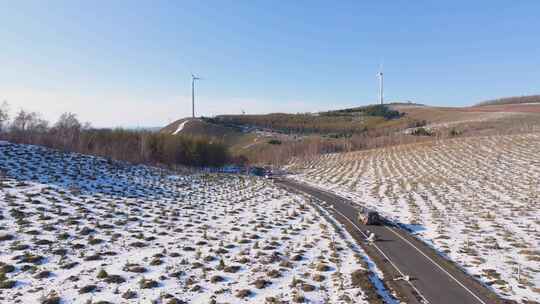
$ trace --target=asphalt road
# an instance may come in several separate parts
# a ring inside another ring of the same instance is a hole
[[[286,179],[277,179],[276,183],[291,189],[308,194],[327,203],[323,206],[337,215],[336,219],[342,223],[358,230],[358,235],[365,238],[368,230],[375,233],[377,240],[371,245],[368,253],[381,255],[375,261],[379,267],[393,268],[392,275],[394,279],[404,276],[409,276],[409,280],[400,280],[402,285],[406,285],[412,290],[404,293],[408,303],[455,304],[477,304],[510,303],[497,298],[494,293],[466,274],[450,262],[436,254],[436,252],[403,230],[392,225],[368,226],[360,224],[356,219],[356,210],[353,203],[343,197],[300,183]],[[379,265],[378,261],[383,261],[383,265]]]

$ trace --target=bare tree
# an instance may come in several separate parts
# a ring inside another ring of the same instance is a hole
[[[40,131],[46,131],[48,127],[48,122],[42,119],[38,113],[34,112],[29,112],[22,110],[15,116],[11,126],[12,130],[17,131],[27,132]]]
[[[26,110],[22,110],[17,113],[17,114],[14,119],[12,124],[11,125],[11,130],[14,132],[19,133],[24,132],[26,131],[29,124],[29,122],[32,118],[33,113],[29,112],[24,111]]]
[[[1,134],[4,130],[4,128],[9,120],[9,106],[6,100],[0,106],[0,132]]]
[[[31,141],[37,144],[41,143],[38,139],[48,131],[48,122],[42,118],[38,113],[34,112],[28,112],[24,110],[20,110],[13,120],[11,124],[11,130],[14,141],[20,141],[27,142]]]
[[[78,145],[81,130],[82,126],[77,118],[76,114],[71,113],[67,112],[68,113],[63,113],[55,124],[53,128],[53,132],[60,141],[61,145],[64,149],[75,149]]]

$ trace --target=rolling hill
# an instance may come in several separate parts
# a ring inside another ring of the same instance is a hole
[[[531,95],[529,96],[521,96],[507,97],[490,100],[484,101],[480,103],[477,104],[477,106],[500,105],[519,104],[539,104],[540,102],[540,95]]]
[[[210,118],[186,118],[180,119],[163,128],[160,132],[182,136],[200,136],[220,141],[226,144],[234,155],[247,157],[251,162],[262,163],[272,162],[277,163],[283,162],[291,154],[301,153],[306,150],[314,148],[318,154],[320,149],[335,150],[332,146],[346,138],[361,134],[370,134],[374,132],[381,132],[392,133],[411,124],[409,118],[387,106],[376,105],[316,113],[289,114],[285,113],[275,113],[260,115],[221,115]],[[321,144],[326,147],[312,147]]]
[[[159,131],[161,132],[176,135],[202,136],[220,138],[236,135],[243,133],[241,129],[218,124],[209,123],[205,120],[200,118],[184,118],[176,121],[168,125]]]
[[[540,125],[540,103],[533,103],[539,96],[529,96],[499,100],[466,107],[440,107],[409,103],[396,103],[382,106],[376,105],[334,110],[316,113],[274,113],[258,115],[220,115],[210,118],[186,118],[178,120],[165,127],[160,131],[170,134],[190,136],[202,136],[221,141],[227,145],[235,155],[243,155],[253,163],[282,164],[293,156],[360,150],[398,144],[432,140],[438,138],[498,134],[508,134],[532,130]]]

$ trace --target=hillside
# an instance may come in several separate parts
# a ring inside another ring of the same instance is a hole
[[[160,130],[161,133],[170,134],[178,136],[199,137],[203,137],[214,141],[218,141],[224,143],[234,155],[248,155],[257,149],[262,148],[272,148],[272,142],[276,142],[280,143],[290,141],[295,139],[279,132],[265,131],[257,128],[227,123],[210,118],[183,118],[172,123]]]
[[[313,207],[306,198],[288,193],[265,180],[233,175],[175,175],[170,172],[146,166],[134,166],[85,155],[60,152],[36,146],[10,144],[3,142],[0,146],[0,290],[0,303],[125,303],[210,303],[213,299],[219,303],[230,303],[248,300],[253,303],[306,300],[312,303],[335,303],[345,298],[354,298],[355,303],[381,303],[381,296],[393,304],[392,296],[383,289],[379,271],[361,248],[355,244],[351,236],[323,210]]]
[[[425,121],[424,127],[444,132],[444,130],[453,129],[459,130],[464,135],[473,135],[515,132],[517,130],[530,129],[534,126],[540,126],[540,104],[510,104],[506,105],[490,105],[466,107],[444,107],[422,106],[411,106],[405,105],[393,106],[394,109],[404,113],[413,121]]]
[[[257,131],[276,132],[286,134],[306,135],[349,136],[353,134],[365,132],[370,129],[399,126],[404,124],[403,115],[387,106],[374,105],[315,113],[301,113],[295,114],[277,113],[254,115],[220,115],[210,118],[186,118],[178,120],[165,127],[160,131],[171,134],[198,135],[204,135],[212,137],[223,137],[231,133],[243,133]]]
[[[399,125],[402,115],[386,106],[374,105],[315,113],[300,113],[296,114],[278,113],[259,115],[220,115],[212,119],[212,122],[221,124],[238,126],[246,128],[257,128],[289,134],[312,135],[349,136],[353,134],[364,132],[371,128],[381,128]]]
[[[360,205],[373,208],[409,229],[423,240],[457,263],[467,271],[480,279],[504,297],[525,302],[525,300],[538,301],[540,297],[540,253],[537,249],[540,238],[539,204],[540,186],[540,132],[522,135],[489,136],[452,139],[397,146],[358,152],[329,154],[309,159],[297,159],[290,164],[289,169],[299,173],[295,178],[348,197]]]
[[[540,95],[532,95],[528,96],[521,96],[507,97],[490,100],[484,101],[477,104],[477,106],[501,105],[520,104],[540,103]]]
[[[359,150],[452,137],[460,137],[495,134],[507,134],[527,132],[540,128],[540,104],[525,104],[491,105],[464,107],[437,107],[411,103],[396,103],[385,106],[366,106],[315,113],[302,113],[296,114],[278,113],[259,115],[220,115],[212,118],[192,119],[181,119],[161,130],[170,134],[199,135],[207,136],[224,141],[234,154],[245,156],[251,163],[282,165],[288,162],[291,157],[315,155],[323,153]]]
[[[234,137],[242,134],[242,130],[239,128],[217,124],[209,123],[205,120],[200,118],[184,118],[173,122],[160,130],[160,132],[176,135],[201,136],[209,137],[220,138]]]
[[[342,144],[343,140],[356,135],[369,136],[375,134],[392,133],[411,124],[410,119],[386,106],[367,106],[361,107],[316,113],[292,114],[278,113],[259,115],[221,115],[210,118],[186,118],[178,120],[162,129],[162,133],[191,136],[203,136],[223,141],[230,149],[234,155],[246,157],[253,163],[271,163],[278,164],[287,161],[291,154],[304,153],[301,151],[312,150],[314,145],[319,147],[315,148],[317,154],[320,149],[336,151]]]

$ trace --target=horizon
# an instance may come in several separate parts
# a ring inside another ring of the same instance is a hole
[[[247,114],[315,112],[377,103],[377,73],[381,64],[385,75],[385,101],[407,101],[436,106],[469,106],[489,99],[539,94],[540,43],[535,39],[540,22],[536,18],[540,3],[533,1],[514,3],[500,1],[469,4],[463,1],[441,4],[400,2],[387,4],[345,2],[329,5],[322,2],[268,3],[263,2],[223,3],[164,3],[125,2],[75,3],[64,1],[44,4],[37,1],[0,4],[0,15],[4,23],[0,31],[3,47],[0,57],[0,100],[10,103],[12,114],[20,109],[39,112],[49,121],[55,121],[62,112],[72,112],[97,127],[161,127],[191,114],[190,77],[192,72],[203,78],[196,86],[196,116],[239,114],[245,110]]]

